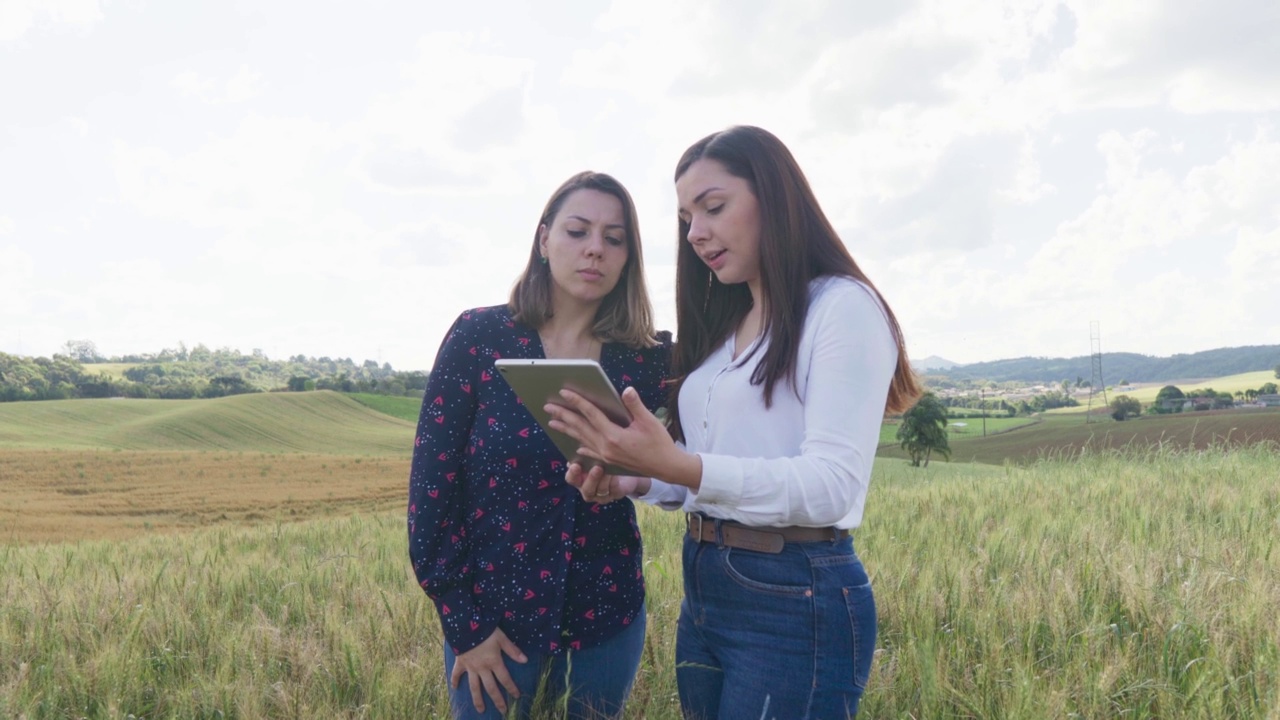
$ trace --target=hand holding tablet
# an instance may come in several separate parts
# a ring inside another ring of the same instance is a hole
[[[631,417],[616,390],[599,364],[595,360],[581,359],[498,359],[494,366],[512,388],[555,445],[569,461],[579,463],[585,472],[600,463],[596,459],[578,454],[580,443],[573,438],[549,427],[550,417],[542,407],[547,404],[567,406],[560,394],[561,389],[569,389],[587,399],[615,424],[626,427],[631,423]],[[613,475],[638,475],[634,471],[622,466],[606,464],[603,471]]]

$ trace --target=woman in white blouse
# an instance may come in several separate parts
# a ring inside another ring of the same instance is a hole
[[[564,393],[574,412],[549,406],[554,426],[578,438],[588,455],[636,469],[649,477],[608,476],[571,465],[567,479],[589,499],[603,503],[628,495],[668,509],[684,509],[688,527],[683,553],[685,595],[678,628],[676,656],[680,703],[687,718],[842,718],[856,714],[875,648],[876,617],[871,585],[848,533],[860,524],[883,415],[908,409],[919,393],[895,316],[846,249],[822,211],[794,157],[775,136],[757,127],[739,126],[703,138],[684,153],[676,168],[680,243],[677,265],[678,332],[669,428],[647,411],[631,388],[622,394],[635,422],[621,429],[574,393]]]

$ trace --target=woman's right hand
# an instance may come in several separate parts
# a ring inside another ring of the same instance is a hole
[[[527,658],[519,648],[507,638],[501,629],[496,629],[487,639],[473,649],[456,656],[450,679],[451,688],[457,689],[462,675],[467,675],[474,707],[479,714],[485,711],[484,699],[481,688],[488,694],[497,709],[502,713],[507,713],[507,703],[499,687],[504,688],[509,696],[514,699],[520,696],[518,689],[507,670],[503,658],[504,653],[519,663],[525,663]]]

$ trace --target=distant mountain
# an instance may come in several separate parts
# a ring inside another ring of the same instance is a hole
[[[919,372],[925,372],[935,370],[947,370],[957,366],[957,363],[935,355],[932,355],[921,360],[916,360],[911,363],[914,368]]]
[[[1133,353],[1102,353],[1103,380],[1109,385],[1123,380],[1134,382],[1162,382],[1195,378],[1206,378],[1273,369],[1280,363],[1280,344],[1217,349],[1188,354],[1178,354],[1168,357],[1157,357]],[[1046,383],[1079,378],[1090,380],[1092,376],[1092,358],[1088,355],[1069,358],[1027,357],[958,365],[942,371],[934,370],[929,374],[944,375],[952,379],[987,380],[999,382],[1016,381]]]

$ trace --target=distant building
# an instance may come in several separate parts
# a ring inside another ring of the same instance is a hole
[[[1256,396],[1256,403],[1269,407],[1280,407],[1280,394],[1264,394]]]

